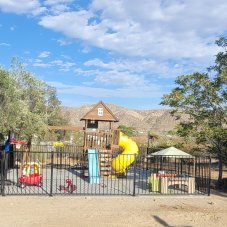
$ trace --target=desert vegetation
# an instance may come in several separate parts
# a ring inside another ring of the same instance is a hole
[[[190,138],[198,144],[201,144],[206,147],[209,152],[214,154],[217,157],[219,165],[219,170],[218,181],[222,183],[223,163],[227,163],[227,39],[223,37],[216,41],[216,43],[223,51],[218,53],[215,60],[215,65],[208,68],[208,72],[204,73],[196,72],[192,74],[179,76],[175,81],[176,87],[172,90],[170,94],[164,95],[162,104],[172,108],[172,115],[179,119],[181,118],[182,112],[188,116],[188,120],[181,121],[177,126],[175,131],[177,135],[183,138]]]
[[[29,140],[34,139],[40,139],[44,137],[47,131],[47,125],[63,124],[65,120],[60,113],[60,102],[57,96],[55,88],[50,86],[43,81],[36,79],[36,77],[26,70],[23,66],[17,59],[13,59],[11,69],[6,69],[0,66],[0,120],[0,131],[3,135],[7,135],[9,130],[10,131],[17,134],[18,138]]]

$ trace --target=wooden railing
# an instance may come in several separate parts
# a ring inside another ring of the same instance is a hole
[[[110,148],[113,146],[114,146],[118,145],[119,141],[119,130],[110,130],[112,131],[107,131],[89,132],[85,132],[84,137],[85,137],[84,144],[85,149],[92,148],[97,148],[97,149],[101,148],[103,149]]]

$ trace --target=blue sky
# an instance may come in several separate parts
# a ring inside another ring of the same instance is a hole
[[[227,0],[192,0],[188,1],[180,0],[90,0],[0,0],[0,64],[7,69],[10,65],[11,58],[16,56],[38,78],[57,88],[58,96],[64,106],[80,106],[86,104],[96,103],[101,100],[107,103],[111,103],[134,109],[153,109],[164,108],[159,105],[162,95],[171,91],[174,86],[174,81],[177,76],[198,71],[204,72],[208,66],[213,64],[215,54],[220,51],[214,43],[217,38],[227,34]]]

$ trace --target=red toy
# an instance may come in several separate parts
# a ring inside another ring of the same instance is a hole
[[[16,144],[25,145],[28,143],[25,141],[18,140],[12,139],[14,140],[10,140],[11,145],[12,144]]]
[[[160,173],[156,173],[156,176],[159,177],[176,177],[177,175],[178,174],[166,173],[162,174]]]
[[[42,178],[42,174],[40,174],[40,164],[36,162],[25,163],[23,170],[22,175],[19,179],[20,187],[24,188],[27,185],[31,185],[40,186],[38,187],[42,186],[43,179]],[[33,170],[32,172],[30,171]]]
[[[74,185],[72,180],[70,179],[66,179],[66,185],[64,186],[65,185],[60,185],[59,189],[60,191],[64,190],[64,192],[71,193],[77,189],[76,185]]]
[[[22,175],[19,179],[20,185],[20,187],[24,188],[27,185],[33,185],[41,187],[42,185],[42,174],[37,173],[33,173],[33,174],[26,175]]]

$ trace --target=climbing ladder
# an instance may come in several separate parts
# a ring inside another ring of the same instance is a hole
[[[112,155],[111,150],[99,150],[100,162],[100,175],[103,176],[107,176],[111,175],[111,171]]]

